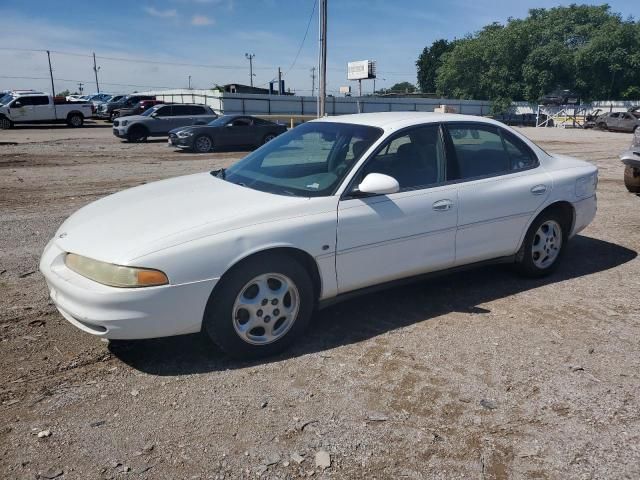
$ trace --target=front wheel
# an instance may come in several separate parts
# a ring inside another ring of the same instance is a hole
[[[276,136],[275,134],[271,133],[266,135],[263,140],[263,144],[265,144],[277,137]]]
[[[133,127],[135,128],[130,128],[127,134],[127,140],[133,143],[137,143],[146,141],[148,136],[148,131],[143,127]]]
[[[221,280],[208,301],[203,320],[204,329],[213,341],[232,357],[243,359],[257,358],[276,354],[288,347],[306,328],[310,320],[314,306],[313,286],[309,275],[303,266],[293,258],[282,254],[266,254],[250,259],[231,269]]]
[[[552,273],[556,268],[563,254],[568,238],[568,230],[561,215],[554,212],[541,214],[532,224],[526,235],[522,246],[516,256],[516,262],[522,274],[532,277],[541,277]]]
[[[194,139],[193,144],[193,150],[198,153],[206,153],[210,151],[213,147],[213,143],[210,137],[206,135],[199,135]]]

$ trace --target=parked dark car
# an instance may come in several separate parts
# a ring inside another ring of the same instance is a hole
[[[501,114],[489,117],[510,126],[519,126],[536,127],[538,121],[538,124],[553,127],[555,122],[545,114],[540,114],[538,119],[535,113],[516,114],[510,113]]]
[[[580,102],[580,96],[576,92],[566,89],[559,89],[554,91],[543,96],[538,102],[542,105],[555,105],[559,106],[564,105],[578,105]]]
[[[114,110],[120,110],[124,108],[131,108],[142,100],[156,100],[156,96],[133,94],[122,97],[116,101],[111,101],[105,104],[100,105],[96,113],[96,117],[113,121],[114,117]]]
[[[118,117],[123,117],[127,116],[138,115],[142,113],[149,108],[155,105],[159,104],[163,104],[164,102],[160,100],[142,100],[130,108],[123,108],[116,110],[114,108],[112,118],[114,119]]]
[[[219,147],[250,147],[259,146],[266,143],[287,130],[286,126],[256,117],[241,115],[225,115],[205,125],[180,128],[169,131],[169,144],[179,148],[192,150],[199,153],[204,153]]]

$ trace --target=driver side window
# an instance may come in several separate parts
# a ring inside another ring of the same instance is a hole
[[[402,132],[393,138],[372,158],[364,166],[360,180],[370,173],[381,173],[395,178],[399,183],[400,191],[418,189],[433,185],[444,181],[445,171],[445,156],[439,125],[426,125]]]

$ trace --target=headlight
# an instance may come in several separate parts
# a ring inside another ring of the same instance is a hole
[[[180,138],[186,138],[194,135],[193,134],[193,133],[189,131],[181,131],[177,133],[177,136]]]
[[[167,276],[162,272],[158,270],[116,265],[91,259],[80,255],[70,253],[65,256],[65,263],[68,268],[77,273],[96,282],[109,286],[129,288],[155,286],[164,285],[169,283]]]
[[[121,126],[127,126],[129,122],[126,120],[125,120],[121,122]]]

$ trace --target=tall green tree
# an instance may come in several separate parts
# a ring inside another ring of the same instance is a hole
[[[511,19],[504,25],[495,22],[474,33],[448,44],[435,42],[423,51],[417,62],[419,83],[423,91],[430,89],[435,65],[435,91],[442,95],[459,98],[492,100],[499,106],[509,105],[513,100],[537,101],[541,96],[557,88],[575,89],[585,99],[640,99],[640,23],[631,18],[624,20],[605,6],[574,5],[545,9],[531,9],[525,19]],[[437,52],[439,56],[432,52],[437,43]]]
[[[432,93],[436,91],[436,81],[437,71],[442,62],[442,56],[447,52],[451,50],[453,46],[453,42],[449,42],[443,38],[432,43],[432,45],[424,48],[416,63],[417,69],[418,85],[421,91],[425,93]]]

